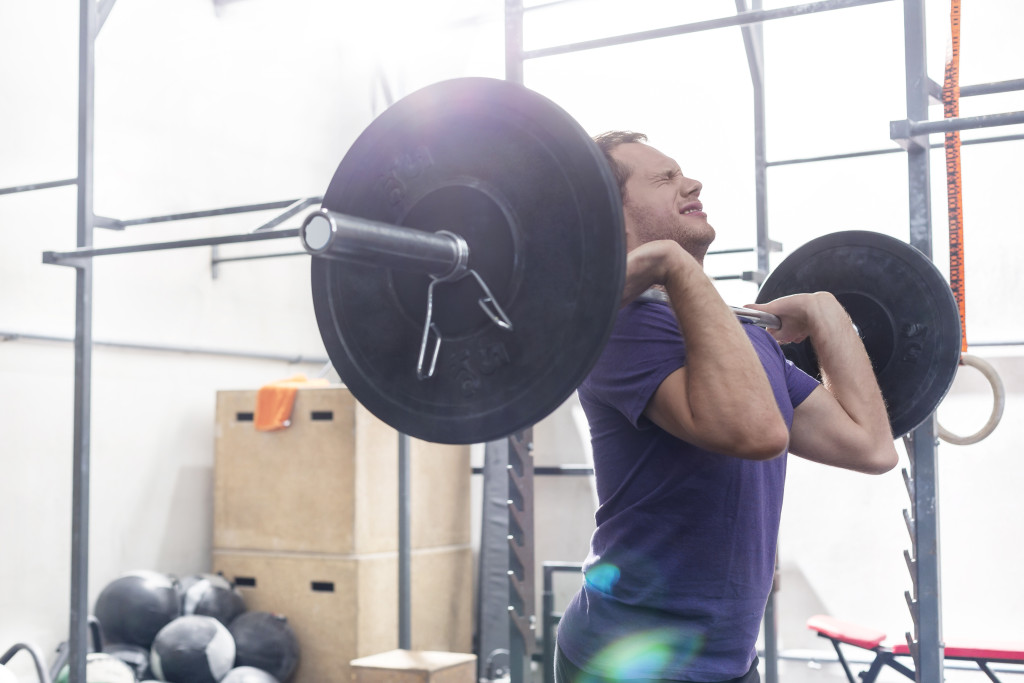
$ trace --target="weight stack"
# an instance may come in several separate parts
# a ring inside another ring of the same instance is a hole
[[[252,423],[257,391],[218,391],[214,479],[213,571],[221,572],[241,590],[249,609],[283,614],[294,629],[301,649],[300,663],[291,683],[315,683],[350,680],[349,661],[398,648],[398,434],[359,405],[345,387],[299,388],[289,428],[259,433]],[[470,447],[428,443],[413,439],[410,447],[411,567],[411,648],[423,651],[472,652],[472,605],[473,567],[470,531]]]

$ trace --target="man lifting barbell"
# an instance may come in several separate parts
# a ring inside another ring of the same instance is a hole
[[[874,231],[848,231],[822,236],[796,249],[768,276],[753,307],[771,334],[752,324],[750,312],[725,306],[701,266],[714,234],[698,199],[701,186],[638,135],[612,133],[597,145],[570,115],[540,94],[502,80],[466,78],[430,85],[390,106],[357,139],[336,170],[320,210],[306,217],[299,235],[310,254],[314,310],[330,360],[358,401],[391,426],[420,440],[476,444],[506,437],[545,418],[577,389],[590,421],[600,505],[583,587],[561,620],[557,661],[560,683],[609,680],[757,681],[754,644],[773,573],[787,451],[823,463],[865,472],[887,472],[897,461],[892,439],[911,432],[931,415],[952,384],[960,354],[959,315],[950,289],[929,259],[908,244]]]
[[[685,176],[676,162],[647,144],[642,134],[615,132],[596,138],[618,178],[623,205],[628,258],[622,308],[604,351],[578,392],[589,421],[600,506],[582,587],[564,613],[557,636],[556,680],[560,683],[609,680],[758,681],[755,642],[773,577],[787,451],[820,463],[876,474],[890,470],[898,462],[885,405],[865,348],[845,310],[831,293],[801,293],[751,307],[779,316],[781,327],[771,333],[736,318],[701,268],[705,254],[715,235],[699,200],[702,184]],[[787,362],[773,336],[782,343],[810,339],[823,375],[822,384]],[[634,299],[652,285],[666,289],[672,307]]]

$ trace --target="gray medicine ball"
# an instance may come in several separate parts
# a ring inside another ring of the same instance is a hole
[[[226,626],[246,610],[243,597],[226,578],[220,575],[204,573],[189,576],[182,579],[182,615],[194,614],[213,617]]]
[[[198,615],[189,615],[179,617],[161,629],[154,640],[150,660],[152,671],[156,678],[174,683],[218,683],[234,665],[236,652],[234,640],[226,627],[213,617]]]
[[[241,666],[233,669],[222,679],[221,683],[280,683],[272,674],[256,667],[246,666]]]

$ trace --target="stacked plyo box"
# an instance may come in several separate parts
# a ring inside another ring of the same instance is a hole
[[[296,397],[290,427],[272,432],[256,432],[253,419],[257,391],[218,391],[215,459],[213,569],[237,584],[249,609],[284,614],[295,631],[301,650],[300,662],[292,683],[350,682],[349,661],[398,648],[398,434],[359,405],[345,387],[301,388]],[[470,473],[469,447],[444,445],[412,440],[410,451],[411,561],[411,649],[471,653],[473,568],[470,533],[469,487]]]

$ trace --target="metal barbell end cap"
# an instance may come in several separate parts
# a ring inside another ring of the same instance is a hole
[[[311,254],[321,254],[326,251],[333,240],[338,227],[323,208],[307,216],[300,228],[300,239],[305,250]]]

